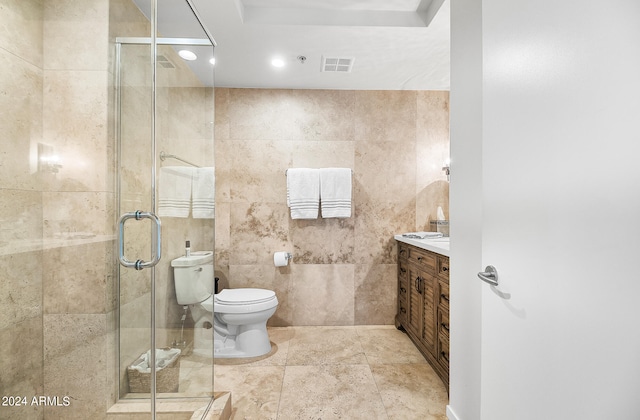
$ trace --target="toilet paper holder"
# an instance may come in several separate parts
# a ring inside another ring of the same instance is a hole
[[[279,251],[274,253],[274,265],[277,267],[281,267],[286,266],[292,261],[293,257],[291,253],[283,251]]]

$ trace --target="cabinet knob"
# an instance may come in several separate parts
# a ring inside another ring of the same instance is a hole
[[[447,324],[441,323],[442,328],[446,330],[447,332],[451,331],[449,329],[449,326]]]
[[[443,266],[442,269],[443,272],[445,272],[449,271],[449,267],[447,266]]]
[[[403,307],[401,307],[400,310],[402,313],[406,313],[406,309]]]
[[[400,270],[402,273],[406,273],[406,269],[401,267]]]
[[[447,302],[449,302],[449,297],[447,295],[441,294],[441,296],[440,294],[441,298]]]
[[[401,293],[406,294],[406,289],[403,287],[400,288]]]

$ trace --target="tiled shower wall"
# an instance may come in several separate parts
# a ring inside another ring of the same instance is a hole
[[[108,123],[109,97],[109,0],[94,0],[89,2],[28,0],[8,0],[0,4],[0,54],[2,58],[0,107],[3,127],[0,201],[2,209],[2,263],[2,312],[0,368],[2,395],[70,397],[70,407],[30,405],[26,407],[1,407],[0,418],[101,418],[114,394],[113,360],[108,357],[113,343],[115,297],[113,263],[113,204],[114,199],[112,129]],[[61,159],[59,171],[38,170],[38,143],[50,146]]]
[[[39,176],[33,174],[33,151],[42,135],[42,93],[43,87],[42,26],[43,12],[41,2],[14,1],[0,5],[0,58],[3,64],[0,68],[0,124],[1,130],[0,167],[0,279],[3,291],[0,296],[0,391],[3,396],[43,394],[43,387],[43,253],[40,246],[43,235],[43,186]],[[0,418],[37,418],[42,416],[43,409],[39,407],[26,407],[15,409],[0,406]],[[36,245],[30,251],[18,253],[13,250],[17,241]]]
[[[217,88],[215,124],[216,183],[216,273],[223,285],[231,287],[261,287],[276,291],[280,304],[269,324],[276,326],[393,324],[396,307],[396,263],[394,233],[429,229],[429,220],[435,220],[438,205],[448,214],[448,183],[441,166],[449,156],[448,91],[354,91],[235,89]],[[348,167],[353,169],[353,198],[352,218],[341,219],[291,220],[286,203],[286,169],[294,167]],[[293,261],[288,267],[278,268],[273,265],[273,254],[276,250],[293,252]]]

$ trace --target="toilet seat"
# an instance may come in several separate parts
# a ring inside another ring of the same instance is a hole
[[[213,301],[213,306],[214,312],[223,313],[241,313],[256,312],[271,309],[278,305],[278,301],[274,291],[264,289],[252,288],[240,288],[238,289],[224,289],[214,296]]]
[[[275,292],[270,290],[254,288],[239,288],[237,289],[224,289],[215,296],[215,301],[231,305],[244,304],[251,304],[264,302],[272,300],[275,296]]]

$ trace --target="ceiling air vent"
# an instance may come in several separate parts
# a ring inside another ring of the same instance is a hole
[[[336,72],[347,73],[351,72],[354,60],[354,58],[323,57],[322,64],[322,72]]]

